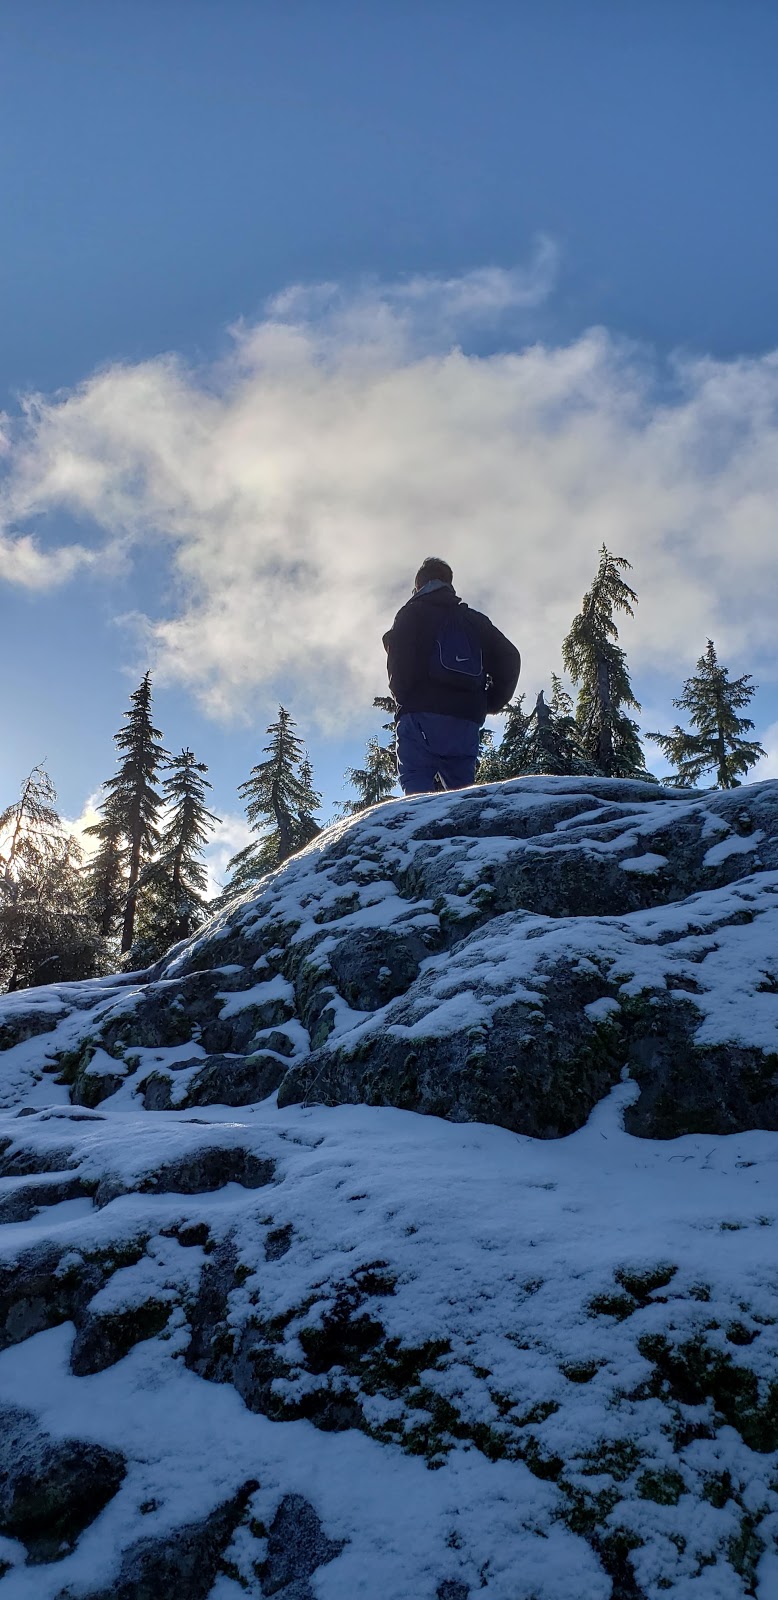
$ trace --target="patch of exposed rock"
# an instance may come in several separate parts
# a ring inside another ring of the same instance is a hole
[[[526,779],[440,797],[390,803],[333,828],[143,979],[111,989],[78,984],[78,1016],[67,1012],[68,987],[36,992],[46,1009],[36,1070],[61,1074],[75,1103],[93,1108],[116,1098],[154,1111],[255,1103],[278,1090],[279,1104],[361,1102],[394,1105],[459,1120],[484,1120],[544,1138],[578,1128],[626,1067],[642,1088],[629,1127],[648,1136],[778,1126],[778,786],[767,782],[728,793],[687,794],[616,780]],[[19,1042],[5,1056],[30,1051],[36,1004],[30,994],[0,1022],[10,1040],[18,1013]]]
[[[98,1515],[117,1492],[125,1474],[125,1462],[119,1453],[74,1439],[56,1439],[42,1429],[33,1414],[7,1406],[0,1411],[0,1531],[24,1544],[31,1564],[55,1562],[71,1551],[82,1532]]]

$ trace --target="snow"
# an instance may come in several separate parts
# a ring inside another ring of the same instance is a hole
[[[765,873],[726,888],[691,896],[686,901],[617,917],[555,918],[518,912],[497,917],[462,941],[455,950],[429,957],[410,993],[360,1021],[356,1020],[349,1036],[343,1023],[326,1044],[359,1043],[371,1033],[387,1028],[406,1038],[442,1036],[468,1027],[489,1026],[499,1008],[522,999],[529,1005],[539,1003],[548,972],[558,960],[593,961],[624,997],[670,991],[682,980],[694,986],[694,1004],[701,1016],[695,1039],[699,1042],[733,1042],[778,1052],[778,1003],[763,981],[778,952],[778,873]]]
[[[260,1480],[249,1515],[267,1526],[285,1494],[303,1494],[343,1551],[309,1580],[317,1600],[434,1600],[447,1578],[490,1600],[611,1600],[612,1583],[585,1536],[568,1524],[571,1492],[608,1494],[601,1525],[642,1539],[631,1559],[646,1600],[777,1600],[778,1452],[755,1449],[708,1403],[681,1403],[657,1383],[645,1340],[666,1338],[674,1349],[701,1341],[714,1359],[754,1378],[763,1405],[778,1373],[778,1133],[760,1132],[656,1141],[628,1136],[622,1115],[638,1090],[626,1077],[574,1135],[543,1142],[483,1124],[456,1124],[380,1106],[255,1106],[143,1112],[137,1086],[151,1070],[171,1073],[175,1107],[206,1056],[200,1043],[127,1047],[125,1064],[99,1049],[88,1070],[123,1081],[97,1112],[70,1106],[54,1060],[141,1002],[143,974],[5,997],[0,1004],[0,1027],[33,1015],[47,1028],[2,1053],[0,1144],[30,1152],[45,1168],[32,1218],[0,1227],[0,1269],[39,1247],[56,1250],[62,1272],[97,1251],[140,1240],[138,1259],[113,1271],[88,1307],[94,1317],[159,1301],[172,1307],[167,1327],[103,1371],[76,1378],[70,1368],[73,1324],[53,1326],[0,1353],[0,1401],[29,1408],[54,1435],[92,1440],[125,1453],[129,1471],[117,1494],[60,1562],[29,1566],[15,1541],[0,1540],[0,1600],[76,1600],[116,1581],[117,1550],[204,1517],[248,1479]],[[607,992],[584,1008],[595,1024],[618,1019],[623,999],[673,996],[698,1010],[696,1042],[735,1043],[778,1053],[778,871],[751,869],[765,830],[734,835],[711,795],[699,829],[703,865],[747,875],[685,899],[613,916],[555,917],[517,909],[479,921],[486,870],[584,849],[597,864],[637,875],[626,902],[641,904],[671,856],[647,849],[671,818],[683,828],[702,798],[658,799],[651,785],[622,784],[620,805],[602,804],[595,781],[556,780],[570,810],[548,827],[548,779],[496,786],[481,814],[496,833],[468,832],[468,794],[390,803],[332,829],[168,963],[165,980],[174,993],[189,960],[229,933],[282,925],[321,973],[344,933],[375,929],[437,930],[443,907],[464,922],[458,944],[427,956],[406,995],[365,1013],[333,993],[327,1050],[356,1046],[374,1030],[438,1039],[492,1024],[506,1004],[541,1005],[557,963],[600,977]],[[366,1427],[327,1431],[306,1420],[273,1420],[248,1408],[230,1382],[209,1382],[185,1366],[189,1316],[213,1252],[173,1237],[179,1224],[206,1223],[212,1247],[233,1239],[242,1268],[227,1313],[236,1335],[254,1318],[277,1325],[277,1401],[356,1389]],[[312,1372],[300,1334],[323,1325],[344,1286],[378,1263],[385,1282],[361,1306],[398,1348],[431,1350],[407,1393],[378,1378],[364,1384],[344,1367]],[[209,1193],[152,1192],[160,1171],[206,1150],[242,1150],[275,1164],[271,1182],[253,1191],[231,1181]],[[216,997],[220,1021],[275,1000],[295,1004],[292,983],[270,970],[270,952],[251,965],[247,989],[223,986]],[[222,1571],[209,1600],[255,1594],[264,1541],[244,1524],[227,1554],[242,1582]],[[765,1547],[753,1585],[732,1565],[746,1510]],[[404,894],[403,875],[430,867],[440,871],[441,893]],[[679,1474],[676,1504],[646,1495],[644,1474]],[[83,1178],[83,1197],[46,1205],[56,1172]],[[296,1016],[279,1025],[300,1060],[311,1047],[307,1031]],[[543,1462],[564,1461],[562,1478],[530,1470],[528,1442]],[[436,1407],[457,1426],[435,1445]],[[285,1254],[265,1250],[271,1234],[290,1229]],[[0,1200],[33,1180],[0,1177]],[[414,1455],[411,1439],[426,1423],[433,1442]],[[213,969],[231,981],[247,970],[233,963]],[[709,1487],[727,1473],[729,1488],[717,1502]],[[635,1296],[624,1286],[642,1279],[655,1285]],[[517,831],[499,833],[509,811]]]
[[[653,873],[669,865],[667,857],[656,853],[647,852],[638,857],[622,859],[620,863],[622,870],[637,873]]]
[[[90,1062],[90,1071],[98,1076],[124,1076],[128,1069],[126,1064],[119,1061],[101,1048],[97,1048]]]
[[[606,1021],[619,1013],[620,1009],[619,1003],[616,999],[606,996],[588,1004],[584,1008],[586,1015],[595,1022]]]
[[[3,1230],[6,1261],[47,1237],[76,1253],[141,1233],[150,1239],[139,1263],[118,1270],[92,1303],[92,1311],[193,1294],[205,1256],[162,1235],[178,1217],[207,1221],[214,1239],[233,1234],[251,1275],[233,1298],[232,1320],[239,1321],[253,1298],[274,1317],[299,1306],[287,1330],[287,1353],[294,1367],[298,1328],[319,1321],[338,1283],[368,1262],[384,1262],[396,1285],[369,1308],[404,1346],[445,1337],[451,1350],[425,1381],[472,1423],[499,1424],[494,1394],[510,1396],[516,1417],[551,1402],[559,1408],[534,1428],[544,1450],[586,1470],[607,1439],[631,1438],[641,1450],[641,1468],[680,1470],[689,1492],[670,1508],[639,1497],[633,1473],[610,1520],[649,1536],[636,1568],[649,1596],[732,1597],[744,1594],[723,1556],[740,1523],[733,1502],[716,1511],[700,1494],[717,1462],[748,1484],[759,1518],[778,1517],[778,1494],[770,1482],[778,1460],[750,1452],[734,1434],[675,1453],[668,1439],[668,1408],[660,1399],[630,1399],[649,1369],[637,1347],[642,1336],[666,1325],[668,1294],[678,1336],[717,1326],[715,1346],[732,1353],[725,1330],[736,1318],[759,1330],[753,1344],[733,1350],[739,1362],[768,1377],[774,1370],[778,1336],[773,1318],[778,1207],[778,1135],[761,1133],[652,1142],[627,1136],[621,1118],[635,1086],[626,1082],[598,1107],[585,1128],[563,1140],[537,1141],[483,1125],[459,1126],[386,1108],[209,1108],[209,1115],[122,1113],[75,1122],[63,1113],[1,1119],[0,1132],[49,1154],[59,1148],[84,1175],[113,1174],[134,1190],[96,1211],[81,1201],[78,1216],[44,1215]],[[1,1600],[53,1600],[66,1583],[74,1593],[111,1580],[115,1547],[201,1517],[249,1476],[261,1480],[252,1511],[267,1523],[283,1493],[299,1492],[314,1504],[329,1537],[349,1540],[342,1554],[315,1575],[317,1600],[348,1596],[433,1600],[442,1578],[456,1578],[495,1600],[607,1600],[611,1588],[587,1544],[560,1522],[560,1490],[518,1461],[490,1461],[466,1442],[450,1451],[434,1472],[420,1459],[354,1431],[327,1434],[302,1421],[279,1424],[248,1411],[230,1385],[206,1383],[182,1365],[187,1332],[180,1313],[163,1335],[143,1342],[107,1371],[75,1379],[68,1369],[71,1324],[45,1331],[0,1355],[0,1399],[34,1410],[54,1435],[85,1437],[125,1452],[130,1470],[118,1494],[66,1558],[52,1567],[14,1566],[0,1583]],[[278,1163],[274,1184],[254,1193],[235,1184],[198,1196],[137,1193],[143,1174],[198,1147],[237,1143]],[[617,1269],[647,1270],[665,1262],[674,1269],[670,1283],[623,1322],[586,1308],[618,1287]],[[294,1229],[292,1248],[281,1260],[264,1260],[263,1237],[288,1222]],[[591,1382],[572,1382],[563,1371],[570,1362],[593,1364]],[[378,1396],[375,1415],[399,1414],[400,1402]],[[701,1282],[710,1290],[704,1305],[688,1295]]]
[[[765,836],[764,831],[758,829],[747,835],[734,835],[724,839],[707,850],[703,859],[703,865],[708,867],[717,866],[734,855],[747,854],[755,850]]]
[[[217,994],[216,999],[223,1002],[220,1013],[221,1020],[227,1019],[248,1008],[259,1007],[272,1000],[286,1000],[294,1003],[294,993],[293,986],[279,974],[268,981],[258,984],[247,990]]]

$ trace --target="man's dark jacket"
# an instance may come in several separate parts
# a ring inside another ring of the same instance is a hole
[[[462,718],[482,725],[487,713],[499,712],[508,704],[517,684],[521,662],[519,652],[485,615],[470,608],[458,598],[451,584],[439,584],[418,592],[402,607],[383,640],[387,652],[389,686],[397,705],[397,717],[407,712],[432,712]],[[429,670],[436,639],[449,618],[462,622],[469,635],[476,635],[481,645],[487,684],[463,687],[437,682],[430,677]]]

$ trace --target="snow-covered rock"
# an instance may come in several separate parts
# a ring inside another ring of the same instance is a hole
[[[773,1600],[778,1593],[778,784],[751,785],[732,794],[681,795],[633,783],[534,779],[386,805],[334,828],[152,972],[25,993],[0,1000],[0,1241],[0,1600],[237,1600],[246,1593],[292,1600],[609,1600]]]
[[[577,1129],[627,1066],[643,1092],[626,1114],[629,1130],[657,1136],[778,1127],[778,785],[766,782],[728,794],[677,795],[648,784],[596,780],[528,779],[447,796],[389,803],[335,827],[148,976],[23,994],[3,1003],[0,1042],[7,1043],[4,1099],[13,1104],[43,1066],[66,1077],[76,1103],[163,1109],[256,1103],[278,1089],[279,1104],[365,1102],[496,1124],[544,1138]]]

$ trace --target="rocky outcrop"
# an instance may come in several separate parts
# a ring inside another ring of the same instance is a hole
[[[79,1012],[67,1011],[67,990],[40,991],[47,1029],[33,1055],[34,1000],[17,996],[20,1043],[8,1050],[63,1078],[73,1102],[93,1108],[114,1100],[157,1110],[253,1104],[278,1090],[279,1105],[354,1102],[394,1105],[459,1120],[485,1120],[540,1137],[558,1137],[578,1128],[626,1067],[642,1088],[628,1125],[648,1137],[778,1126],[778,784],[690,796],[647,784],[600,780],[526,779],[454,795],[386,805],[334,828],[142,981],[104,988],[78,985]],[[16,1010],[9,1008],[1,1025],[11,1038]]]
[[[514,1600],[516,1572],[527,1570],[542,1600],[687,1595],[687,1579],[717,1570],[724,1594],[752,1595],[778,1528],[778,1321],[775,1308],[775,1135],[756,1133],[646,1143],[622,1130],[638,1086],[622,1083],[575,1136],[542,1141],[375,1107],[255,1108],[207,1123],[196,1113],[91,1114],[51,1108],[4,1121],[7,1166],[44,1169],[37,1213],[2,1230],[0,1401],[7,1408],[0,1516],[0,1600],[103,1600],[108,1595],[236,1600],[240,1592],[307,1600],[330,1593],[383,1592],[392,1600],[487,1592]],[[59,1200],[43,1181],[58,1165],[82,1176],[93,1192]]]
[[[534,779],[384,806],[334,828],[149,973],[7,996],[0,1004],[0,1083],[8,1110],[0,1118],[0,1404],[6,1408],[0,1479],[0,1600],[239,1600],[243,1593],[301,1600],[362,1593],[413,1600],[657,1600],[768,1595],[778,1559],[778,1330],[775,1265],[778,1098],[778,784],[698,796],[621,782]]]

